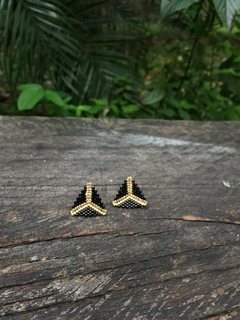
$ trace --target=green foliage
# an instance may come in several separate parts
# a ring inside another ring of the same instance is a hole
[[[161,5],[160,17],[160,21],[161,21],[166,17],[177,11],[184,9],[199,1],[200,0],[162,0]]]
[[[18,89],[22,91],[18,98],[17,102],[18,110],[21,111],[30,110],[38,106],[41,108],[44,107],[49,107],[48,113],[51,114],[51,108],[62,107],[68,109],[69,105],[67,104],[72,98],[65,93],[61,94],[51,90],[45,90],[41,85],[35,84],[26,84],[18,86]],[[59,115],[61,115],[61,109],[58,109]],[[62,97],[65,96],[65,99]]]
[[[92,99],[91,105],[75,105],[68,103],[73,99],[69,95],[63,92],[57,92],[50,90],[45,90],[41,85],[35,84],[25,84],[18,87],[18,89],[22,91],[18,98],[17,104],[19,109],[14,114],[22,114],[23,111],[36,109],[32,112],[39,114],[43,113],[49,116],[71,116],[82,117],[80,116],[89,117],[103,117],[116,118],[120,116],[122,117],[131,118],[139,111],[139,106],[132,104],[126,100],[122,100],[121,98],[117,98],[110,103],[109,104],[107,99]],[[122,79],[118,80],[122,82]],[[11,112],[14,112],[12,109]]]
[[[160,25],[158,30],[154,30],[158,43],[151,47],[148,56],[148,67],[145,76],[147,88],[144,92],[143,103],[151,107],[151,112],[156,118],[194,120],[240,120],[239,107],[240,103],[239,84],[240,86],[239,48],[240,44],[238,40],[240,33],[239,15],[235,19],[235,25],[230,32],[220,24],[217,18],[218,9],[226,15],[228,11],[228,20],[222,21],[228,25],[236,10],[230,10],[232,2],[230,0],[227,7],[222,6],[216,1],[179,1],[162,1],[162,7],[161,18],[169,16]],[[189,6],[186,10],[185,6]]]
[[[238,0],[213,0],[213,2],[215,6],[217,12],[224,25],[228,27],[228,29],[230,29],[232,22],[234,16],[237,11],[240,10],[240,1]]]
[[[220,19],[221,19],[222,23],[230,29],[232,22],[234,16],[239,9],[240,11],[240,1],[238,0],[212,0],[214,5],[214,8],[218,14]],[[197,2],[199,2],[201,6],[202,5],[204,1],[202,0],[162,0],[161,4],[160,21],[164,19],[166,17],[178,11],[186,8]],[[209,2],[211,8],[211,0]]]
[[[18,108],[20,111],[23,110],[28,110],[33,108],[44,96],[44,92],[43,87],[37,84],[27,84],[29,85],[25,85],[19,86],[19,90],[23,90],[18,99]]]
[[[143,103],[146,105],[151,105],[158,102],[162,100],[165,94],[166,93],[162,90],[158,88],[159,89],[155,89],[151,91],[148,91],[144,99]]]
[[[150,118],[196,120],[240,120],[240,62],[239,53],[240,17],[238,11],[240,7],[240,1],[197,0],[161,0],[161,23],[157,23],[158,17],[155,13],[159,6],[159,1],[154,8],[155,1],[148,2],[139,0],[142,4],[146,22],[142,24],[142,17],[137,9],[136,1],[99,0],[81,1],[74,0],[50,1],[28,0],[10,1],[0,0],[1,11],[0,28],[2,35],[0,42],[0,102],[1,100],[1,87],[6,87],[10,95],[12,108],[7,108],[0,105],[0,113],[12,115],[34,115],[120,118]],[[147,7],[157,20],[148,20]],[[22,92],[18,95],[17,88]]]
[[[59,94],[51,90],[46,90],[45,93],[45,98],[49,101],[53,102],[56,105],[62,107],[64,106],[64,102],[60,96],[59,95]]]
[[[89,103],[92,98],[101,99],[108,96],[111,92],[114,79],[129,74],[133,81],[137,78],[137,70],[136,66],[144,56],[145,48],[142,39],[144,32],[143,23],[135,5],[130,1],[124,0],[120,1],[116,0],[50,0],[46,1],[32,0],[0,0],[0,68],[2,72],[2,86],[8,88],[12,97],[16,98],[17,86],[22,83],[36,83],[46,86],[53,90],[61,90],[67,92],[72,96],[75,103]],[[135,81],[136,87],[139,82]]]

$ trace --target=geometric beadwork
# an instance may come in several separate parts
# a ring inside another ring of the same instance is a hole
[[[83,190],[81,192],[78,196],[72,207],[71,214],[73,216],[77,216],[92,217],[102,215],[106,215],[107,210],[105,208],[103,204],[101,199],[96,190],[92,185],[91,183],[87,183]]]
[[[114,207],[115,206],[125,208],[140,208],[147,205],[147,202],[141,190],[132,178],[133,177],[128,177],[124,182],[120,188],[118,193],[112,203]]]

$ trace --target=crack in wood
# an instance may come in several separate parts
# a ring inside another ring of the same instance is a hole
[[[109,272],[113,270],[117,272],[119,276],[121,273],[119,269],[123,268],[136,266],[136,262],[126,263],[125,264],[123,260],[123,264],[119,264],[115,267],[112,266],[108,268],[98,269],[98,264],[100,265],[101,263],[96,264],[96,270],[92,270],[91,272],[85,272],[80,274],[76,273],[72,274],[68,274],[68,279],[73,279],[79,276],[86,276],[105,272]],[[145,260],[141,260],[137,261],[138,266],[147,262],[152,262],[148,265],[149,267],[149,271],[163,266],[162,264],[154,265],[152,266],[154,260],[158,260],[164,258],[170,257],[173,259],[176,257],[183,256],[188,253],[193,252],[197,250],[187,250],[180,253],[175,253],[166,255],[152,256]],[[231,267],[229,266],[225,268],[220,268],[218,267],[214,269],[208,270],[204,269],[196,273],[188,273],[188,276],[195,276],[204,273],[211,273],[234,269],[239,267],[240,265],[236,265]],[[57,277],[51,278],[44,280],[40,280],[28,282],[25,282],[24,285],[34,285],[42,283],[47,283],[51,280],[55,281],[65,279],[64,275]],[[170,281],[172,281],[175,279],[181,279],[186,277],[186,275],[180,276],[176,276],[172,275],[170,279],[165,280],[161,280],[159,283]],[[17,288],[18,285],[9,285],[10,286],[5,285],[4,288],[8,289],[13,288]],[[209,247],[205,248],[199,249],[196,251],[203,251],[210,250],[214,247]],[[237,243],[233,243],[227,246],[233,246]],[[145,269],[141,269],[137,268],[138,272]],[[218,247],[223,247],[226,245],[219,245]],[[103,262],[107,263],[108,261]],[[21,274],[21,271],[18,273]],[[131,271],[128,273],[131,274]],[[64,260],[63,258],[60,260]],[[23,285],[19,285],[20,287]]]
[[[207,218],[194,216],[188,215],[189,216],[184,216],[181,218],[174,218],[177,220],[189,221],[194,222],[199,222],[214,223],[229,224],[236,225],[240,225],[240,221],[232,221],[228,219],[221,219],[217,220],[212,218]]]
[[[214,314],[209,315],[206,317],[202,317],[194,319],[195,320],[230,320],[234,318],[234,319],[238,320],[240,316],[240,310],[239,306],[235,306],[237,307],[233,307],[229,310],[224,310],[217,313],[212,313]],[[237,319],[236,317],[237,315]]]

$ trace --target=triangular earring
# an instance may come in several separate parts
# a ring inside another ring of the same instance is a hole
[[[137,185],[133,179],[132,181],[132,177],[128,177],[124,182],[114,200],[112,203],[114,207],[115,206],[125,208],[139,208],[147,205],[147,202],[141,190]]]
[[[100,197],[95,189],[92,185],[91,183],[87,183],[86,185],[75,201],[73,206],[71,212],[70,212],[72,216],[78,215],[86,217],[91,217],[101,215],[106,215],[107,210],[105,208]]]

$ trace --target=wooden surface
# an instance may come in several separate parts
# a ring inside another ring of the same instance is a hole
[[[221,320],[240,320],[240,123],[208,123],[147,120],[122,120],[112,121],[104,120],[25,117],[0,117],[0,292],[0,314],[3,319],[90,319],[131,319],[135,320],[174,319],[193,320],[198,319]],[[71,217],[69,211],[78,194],[87,182],[92,182],[101,196],[108,211],[106,216],[93,218]],[[130,174],[141,188],[149,203],[148,208],[128,210],[116,208],[110,205],[120,186]],[[222,181],[230,182],[230,188],[223,185]]]

